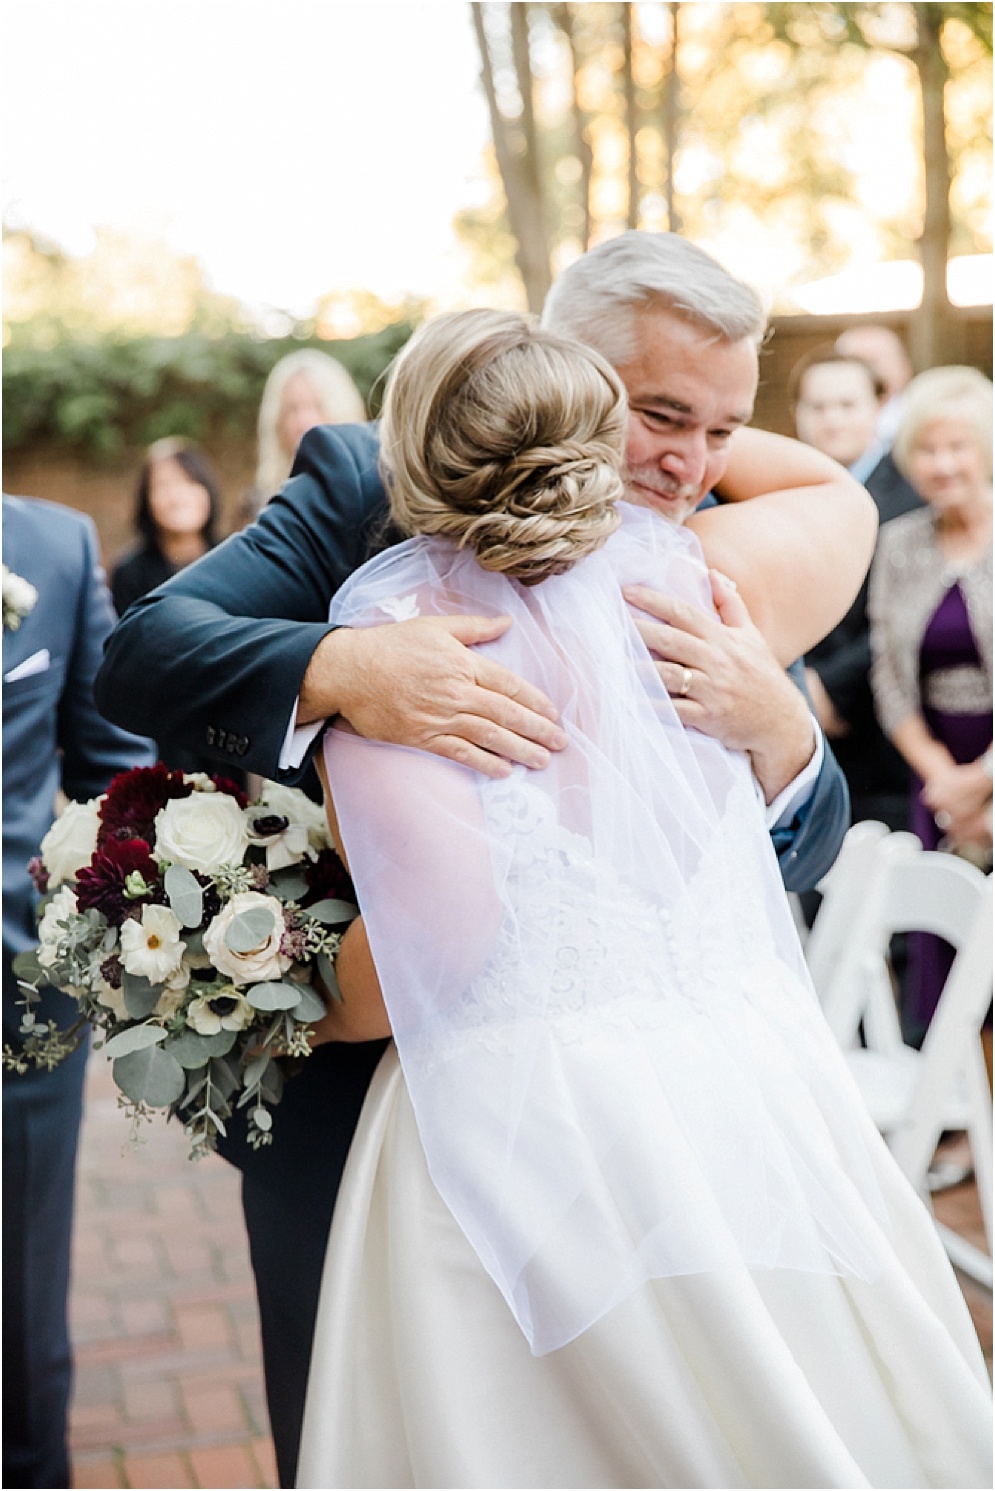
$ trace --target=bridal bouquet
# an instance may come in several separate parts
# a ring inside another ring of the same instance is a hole
[[[5,1050],[4,1066],[24,1073],[30,1064],[51,1069],[78,1046],[88,1022],[97,1031],[135,1129],[159,1107],[181,1116],[195,1159],[212,1150],[234,1108],[248,1108],[248,1137],[255,1146],[271,1142],[271,1105],[279,1102],[284,1075],[275,1057],[309,1055],[307,1027],[327,1011],[316,985],[338,998],[333,960],[345,928],[358,913],[347,873],[331,845],[323,811],[299,791],[268,783],[255,803],[225,778],[171,771],[162,765],[123,772],[104,795],[86,804],[71,803],[53,825],[28,868],[43,896],[39,909],[39,946],[13,962],[25,1005],[21,1051]],[[79,1018],[68,1031],[37,1018],[41,987],[55,985],[78,1002]]]

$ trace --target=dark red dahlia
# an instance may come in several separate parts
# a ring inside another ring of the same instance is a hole
[[[163,763],[147,768],[136,768],[114,777],[100,809],[101,826],[98,835],[98,848],[110,841],[145,839],[146,849],[154,843],[154,821],[157,814],[170,799],[187,797],[194,791],[193,786],[185,782],[182,773],[170,771]]]
[[[211,779],[219,791],[231,796],[236,800],[240,808],[248,806],[249,799],[246,793],[233,781],[221,775],[212,774]]]
[[[163,894],[159,881],[159,867],[149,853],[148,844],[139,838],[124,841],[108,840],[96,853],[88,866],[81,869],[76,876],[76,896],[80,910],[95,909],[103,913],[111,924],[119,926],[128,913],[145,902],[162,902]],[[126,878],[137,871],[150,889],[149,893],[138,897],[125,895]]]
[[[306,905],[328,898],[356,903],[356,893],[349,874],[335,850],[321,850],[316,861],[305,860],[301,867],[309,888],[307,897],[302,904]]]

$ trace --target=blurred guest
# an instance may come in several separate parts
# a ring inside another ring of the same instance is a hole
[[[36,500],[3,496],[3,762],[5,805],[3,828],[3,1046],[16,1055],[22,1048],[22,1016],[12,959],[37,944],[34,911],[39,896],[26,868],[53,822],[57,788],[83,802],[104,791],[118,772],[154,762],[151,745],[102,719],[93,701],[92,683],[115,618],[99,564],[96,534],[91,521],[67,508]],[[3,1084],[3,1484],[8,1487],[66,1487],[70,1485],[66,1434],[71,1372],[67,1309],[75,1166],[86,1057],[85,1044],[53,1071],[33,1069],[6,1077]],[[76,1007],[66,994],[46,989],[37,1019],[71,1026]],[[89,857],[90,845],[74,840],[73,818],[68,817],[59,856],[67,875]]]
[[[853,820],[876,818],[894,829],[908,828],[909,800],[909,769],[877,723],[869,677],[871,659],[866,581],[846,617],[806,658],[808,686],[816,713],[845,773],[850,790]],[[921,504],[914,491],[876,441],[876,423],[884,388],[866,362],[828,346],[812,351],[795,366],[788,383],[798,437],[846,466],[874,497],[882,526]]]
[[[116,609],[121,616],[133,602],[154,589],[216,545],[220,494],[217,479],[205,454],[198,447],[182,439],[169,438],[158,441],[149,448],[140,473],[135,502],[134,523],[140,537],[138,548],[121,558],[111,574],[111,589]]]
[[[991,855],[992,834],[992,384],[977,369],[946,366],[923,373],[911,382],[894,449],[895,460],[928,506],[894,521],[881,535],[871,577],[870,612],[874,660],[871,677],[879,719],[913,772],[912,826],[926,848],[949,847],[978,859]],[[936,1004],[950,960],[942,944],[932,937],[916,948],[908,1015],[911,1038],[921,1038]]]
[[[905,390],[911,380],[913,369],[908,353],[900,337],[888,327],[876,323],[848,328],[837,339],[835,348],[846,356],[859,358],[871,368],[882,386],[883,391],[877,419],[876,435],[883,451],[891,448],[902,416]]]
[[[302,349],[280,359],[271,370],[264,387],[258,417],[258,461],[254,485],[243,497],[241,517],[243,525],[253,520],[289,476],[298,444],[305,433],[316,425],[362,423],[367,419],[363,399],[345,368],[331,356],[317,349]]]

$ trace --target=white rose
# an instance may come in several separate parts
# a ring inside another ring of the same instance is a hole
[[[142,907],[141,922],[127,917],[120,929],[120,954],[125,970],[131,974],[143,977],[153,984],[163,983],[180,968],[185,946],[180,936],[181,923],[169,907],[147,904]]]
[[[75,894],[70,887],[62,887],[53,897],[46,907],[39,925],[38,933],[40,944],[37,955],[39,963],[44,967],[52,967],[58,959],[58,943],[64,935],[64,929],[57,924],[78,911]]]
[[[227,864],[241,864],[248,842],[243,813],[234,798],[222,793],[195,792],[189,797],[170,800],[155,818],[156,844],[155,855],[158,860],[184,865],[187,869],[210,873]]]
[[[88,864],[96,848],[99,826],[98,805],[96,799],[86,803],[70,802],[52,825],[41,841],[40,853],[44,866],[48,873],[50,887],[73,878],[80,869]]]
[[[333,847],[323,806],[312,801],[304,792],[266,780],[263,785],[259,803],[246,810],[249,819],[270,814],[276,814],[287,818],[291,826],[302,826],[307,829],[309,844],[307,852],[310,858],[314,859],[320,850]]]
[[[279,951],[285,928],[281,905],[275,898],[258,892],[244,892],[235,895],[212,921],[203,935],[204,947],[216,969],[238,983],[278,981],[293,960]],[[226,942],[226,932],[240,913],[255,909],[269,913],[272,929],[254,948],[244,953],[235,952]]]

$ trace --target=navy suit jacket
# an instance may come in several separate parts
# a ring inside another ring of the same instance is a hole
[[[251,527],[232,537],[131,607],[111,638],[97,682],[98,707],[124,727],[154,734],[168,763],[170,743],[293,785],[303,772],[280,772],[278,759],[307,665],[317,644],[330,629],[327,618],[330,597],[362,562],[400,536],[390,528],[385,495],[378,471],[379,440],[376,426],[319,426],[301,441],[291,477]],[[833,862],[849,822],[849,804],[842,775],[829,751],[820,780],[800,819],[775,838],[786,886],[799,890],[813,885]]]
[[[103,792],[117,772],[154,763],[154,747],[101,718],[93,699],[93,685],[105,641],[114,626],[114,613],[100,567],[96,533],[91,520],[63,506],[3,495],[3,562],[17,575],[31,583],[38,592],[38,601],[16,630],[4,631],[2,640],[4,817],[3,822],[3,946],[6,959],[37,943],[34,910],[36,896],[26,866],[53,820],[56,793],[60,785],[68,797],[84,801]],[[48,998],[57,1011],[50,1016],[67,1026],[76,1008],[69,998],[50,991]],[[10,1007],[10,989],[4,991],[4,1039],[15,1039],[21,1011]],[[9,674],[34,659],[41,667],[9,682]]]

